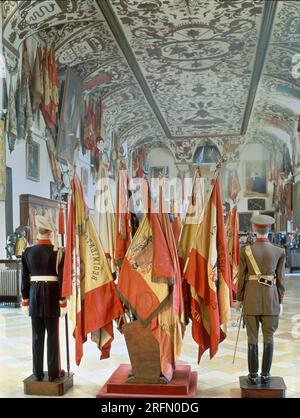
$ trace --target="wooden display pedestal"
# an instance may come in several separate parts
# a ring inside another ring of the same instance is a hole
[[[56,381],[48,382],[48,373],[45,373],[44,380],[42,381],[36,381],[33,379],[34,375],[29,376],[23,381],[24,385],[24,394],[29,395],[55,396],[63,396],[67,391],[69,389],[73,386],[73,379],[74,373],[70,373],[65,375],[65,376],[55,380]]]
[[[132,368],[130,364],[121,364],[115,371],[97,394],[97,398],[193,398],[196,396],[197,382],[197,372],[192,372],[190,366],[180,365],[176,367],[172,381],[168,384],[158,383],[160,384],[134,383],[125,383]]]
[[[247,376],[241,376],[239,377],[241,392],[241,397],[244,398],[285,398],[286,386],[282,377],[271,377],[270,382],[266,384],[262,384],[254,385],[249,384],[247,380]]]

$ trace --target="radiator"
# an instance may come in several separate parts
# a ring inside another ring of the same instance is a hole
[[[20,284],[18,274],[17,270],[11,269],[7,269],[9,270],[0,270],[0,297],[3,296],[13,296],[18,297],[20,294]]]

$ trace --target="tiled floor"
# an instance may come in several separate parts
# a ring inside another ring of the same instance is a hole
[[[188,331],[185,338],[183,351],[179,362],[191,364],[193,369],[198,371],[198,397],[240,397],[238,377],[247,373],[247,361],[246,356],[247,348],[246,333],[245,328],[241,330],[235,364],[232,364],[232,360],[237,332],[236,321],[239,315],[233,310],[231,323],[228,329],[228,337],[220,346],[219,351],[215,358],[211,360],[205,354],[198,366],[196,362],[197,356],[197,348]],[[22,380],[31,374],[31,332],[30,319],[22,315],[21,309],[7,308],[0,308],[0,397],[24,397]],[[284,311],[275,340],[275,352],[272,369],[272,374],[284,377],[287,388],[287,397],[300,397],[300,276],[287,276],[286,285],[287,290],[284,305]],[[117,331],[116,333],[110,359],[100,361],[98,352],[94,344],[88,340],[84,347],[84,357],[80,366],[76,367],[73,359],[74,349],[73,338],[70,339],[72,366],[71,370],[75,373],[74,380],[74,387],[64,396],[69,397],[94,397],[99,389],[119,364],[129,362],[126,346],[122,336]],[[62,351],[62,365],[66,369],[65,350],[63,346]],[[61,341],[64,346],[64,325],[61,329]]]

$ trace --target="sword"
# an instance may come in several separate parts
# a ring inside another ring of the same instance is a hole
[[[66,343],[66,349],[67,363],[67,367],[68,377],[70,373],[70,359],[69,346],[69,342],[68,323],[68,315],[66,312],[65,319],[65,325]],[[61,240],[61,244],[63,248],[64,246],[64,230],[62,230],[61,232],[60,230]],[[62,209],[62,208],[63,207],[59,208]],[[64,225],[64,222],[63,223]]]
[[[237,349],[238,341],[240,332],[241,324],[243,316],[243,307],[242,307],[240,316],[238,330],[236,342],[235,347],[233,359],[232,364],[234,364],[235,360],[236,353]]]

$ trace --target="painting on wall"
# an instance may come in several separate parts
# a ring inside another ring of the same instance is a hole
[[[57,144],[57,154],[59,160],[65,163],[73,164],[74,160],[74,154],[77,144],[77,140],[80,136],[79,131],[79,127],[81,115],[82,97],[82,81],[74,71],[69,68],[67,71],[63,94],[62,104],[59,125]]]
[[[239,231],[241,233],[248,233],[253,230],[252,229],[251,223],[250,221],[252,216],[252,212],[242,212],[238,213]]]
[[[40,146],[37,142],[33,141],[31,141],[26,143],[26,175],[27,179],[38,182],[40,181]]]
[[[267,165],[265,161],[245,161],[245,196],[267,196]]]
[[[265,210],[265,206],[266,204],[265,199],[248,199],[248,210],[254,211],[257,210]]]
[[[161,166],[157,167],[153,166],[152,168],[151,166],[151,178],[169,178],[169,167],[167,166]]]

